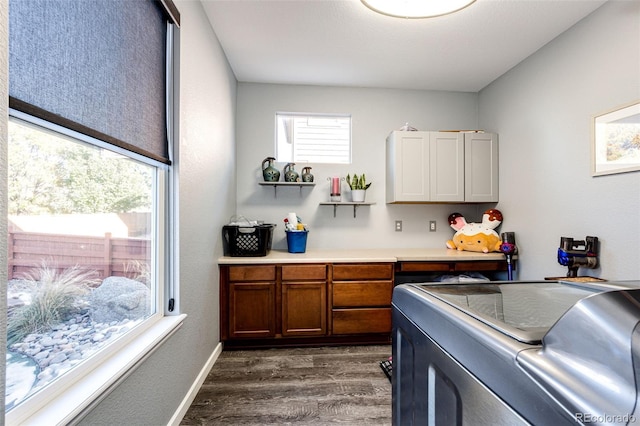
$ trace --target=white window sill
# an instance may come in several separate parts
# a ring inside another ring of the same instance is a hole
[[[98,364],[95,368],[65,389],[36,411],[30,410],[29,400],[22,405],[15,408],[5,415],[5,421],[7,425],[66,425],[82,418],[87,411],[101,401],[130,374],[157,348],[174,333],[179,329],[187,315],[179,315],[162,317],[121,349],[113,352],[111,356]]]

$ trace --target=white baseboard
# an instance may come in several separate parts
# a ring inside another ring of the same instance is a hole
[[[201,370],[199,374],[173,416],[167,426],[178,426],[184,417],[190,406],[194,400],[200,388],[204,382],[211,369],[217,360],[222,351],[222,344],[220,341]]]

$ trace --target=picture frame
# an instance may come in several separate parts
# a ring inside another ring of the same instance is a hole
[[[592,176],[598,176],[629,172],[640,171],[640,100],[630,104],[625,105],[596,116],[592,117]]]

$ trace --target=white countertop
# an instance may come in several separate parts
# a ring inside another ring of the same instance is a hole
[[[282,263],[337,263],[360,262],[387,262],[410,261],[429,261],[433,262],[444,261],[486,261],[505,260],[504,254],[498,252],[486,253],[453,250],[444,248],[428,249],[408,249],[397,248],[393,249],[310,249],[303,253],[289,253],[283,250],[271,250],[267,256],[255,257],[237,257],[223,256],[218,259],[218,264],[259,264]]]

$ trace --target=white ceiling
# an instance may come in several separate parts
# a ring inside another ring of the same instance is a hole
[[[238,81],[247,82],[462,91],[477,92],[603,4],[607,0],[478,0],[466,9],[454,14],[435,18],[414,20],[389,17],[377,14],[366,7],[358,0],[201,0]]]

